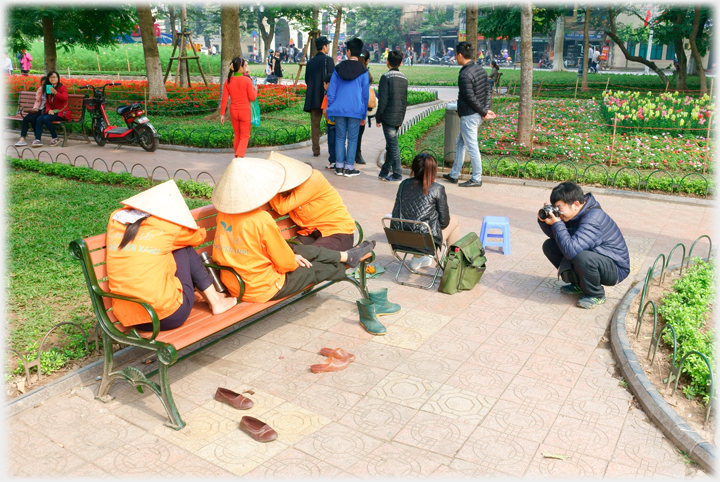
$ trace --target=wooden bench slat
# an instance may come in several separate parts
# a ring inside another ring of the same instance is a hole
[[[90,252],[90,257],[93,265],[106,262],[106,248],[103,248],[92,252]]]
[[[211,216],[213,217],[208,217],[203,219],[197,220],[196,219],[196,224],[197,224],[199,228],[204,228],[206,229],[215,228],[217,224],[217,220],[216,222],[217,217],[215,216]]]
[[[103,279],[107,277],[107,265],[105,264],[101,264],[94,267],[95,274],[97,279],[99,280]]]
[[[90,251],[95,250],[99,248],[104,248],[106,245],[106,233],[102,233],[102,234],[86,238],[84,240]]]

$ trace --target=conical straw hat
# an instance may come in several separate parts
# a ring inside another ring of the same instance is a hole
[[[286,173],[285,181],[281,187],[279,192],[287,191],[296,187],[305,182],[312,175],[313,169],[310,165],[274,151],[273,150],[267,158],[267,159],[276,161],[284,166]]]
[[[212,196],[212,203],[218,211],[229,214],[244,213],[260,207],[271,199],[279,192],[285,178],[285,168],[278,162],[254,158],[234,158],[214,188]]]
[[[169,180],[165,182],[125,200],[120,203],[173,223],[193,229],[199,229],[177,186],[173,180]]]

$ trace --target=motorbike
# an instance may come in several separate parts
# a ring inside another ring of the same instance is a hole
[[[438,55],[434,55],[434,56],[428,58],[427,63],[427,64],[431,64],[436,65],[441,63],[443,61],[442,60]]]
[[[543,69],[551,69],[553,65],[553,63],[549,61],[549,59],[543,56],[539,60],[538,64],[538,68]]]
[[[137,146],[142,147],[145,151],[152,152],[159,147],[159,135],[146,116],[143,105],[139,103],[128,104],[119,106],[116,111],[123,119],[128,127],[110,125],[106,110],[107,99],[104,88],[123,85],[119,83],[110,83],[99,87],[88,85],[78,87],[82,90],[93,90],[92,97],[83,98],[83,104],[92,118],[92,134],[96,143],[103,147],[106,143]]]

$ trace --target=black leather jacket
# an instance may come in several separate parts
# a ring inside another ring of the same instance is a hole
[[[379,82],[378,101],[378,107],[376,115],[376,122],[379,124],[386,124],[390,126],[398,127],[402,125],[406,112],[408,88],[408,82],[406,77],[396,67],[383,74]]]
[[[457,107],[458,116],[462,117],[477,114],[484,118],[487,113],[489,102],[489,92],[488,79],[486,70],[471,61],[462,67],[459,73],[458,81],[459,93]]]
[[[443,240],[441,230],[447,227],[450,222],[450,215],[444,186],[436,182],[431,185],[426,196],[423,192],[422,183],[414,178],[410,178],[405,180],[400,184],[392,213],[393,218],[403,219],[426,222],[430,226],[435,243],[439,247]],[[400,229],[417,232],[423,232],[423,227],[416,224],[402,224],[398,222],[392,222],[391,229]]]

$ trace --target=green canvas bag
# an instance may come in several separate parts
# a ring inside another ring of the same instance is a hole
[[[480,279],[486,270],[486,263],[485,252],[479,238],[476,233],[471,232],[449,247],[443,270],[443,275],[439,287],[439,291],[448,294],[453,294],[459,291],[472,289]]]

